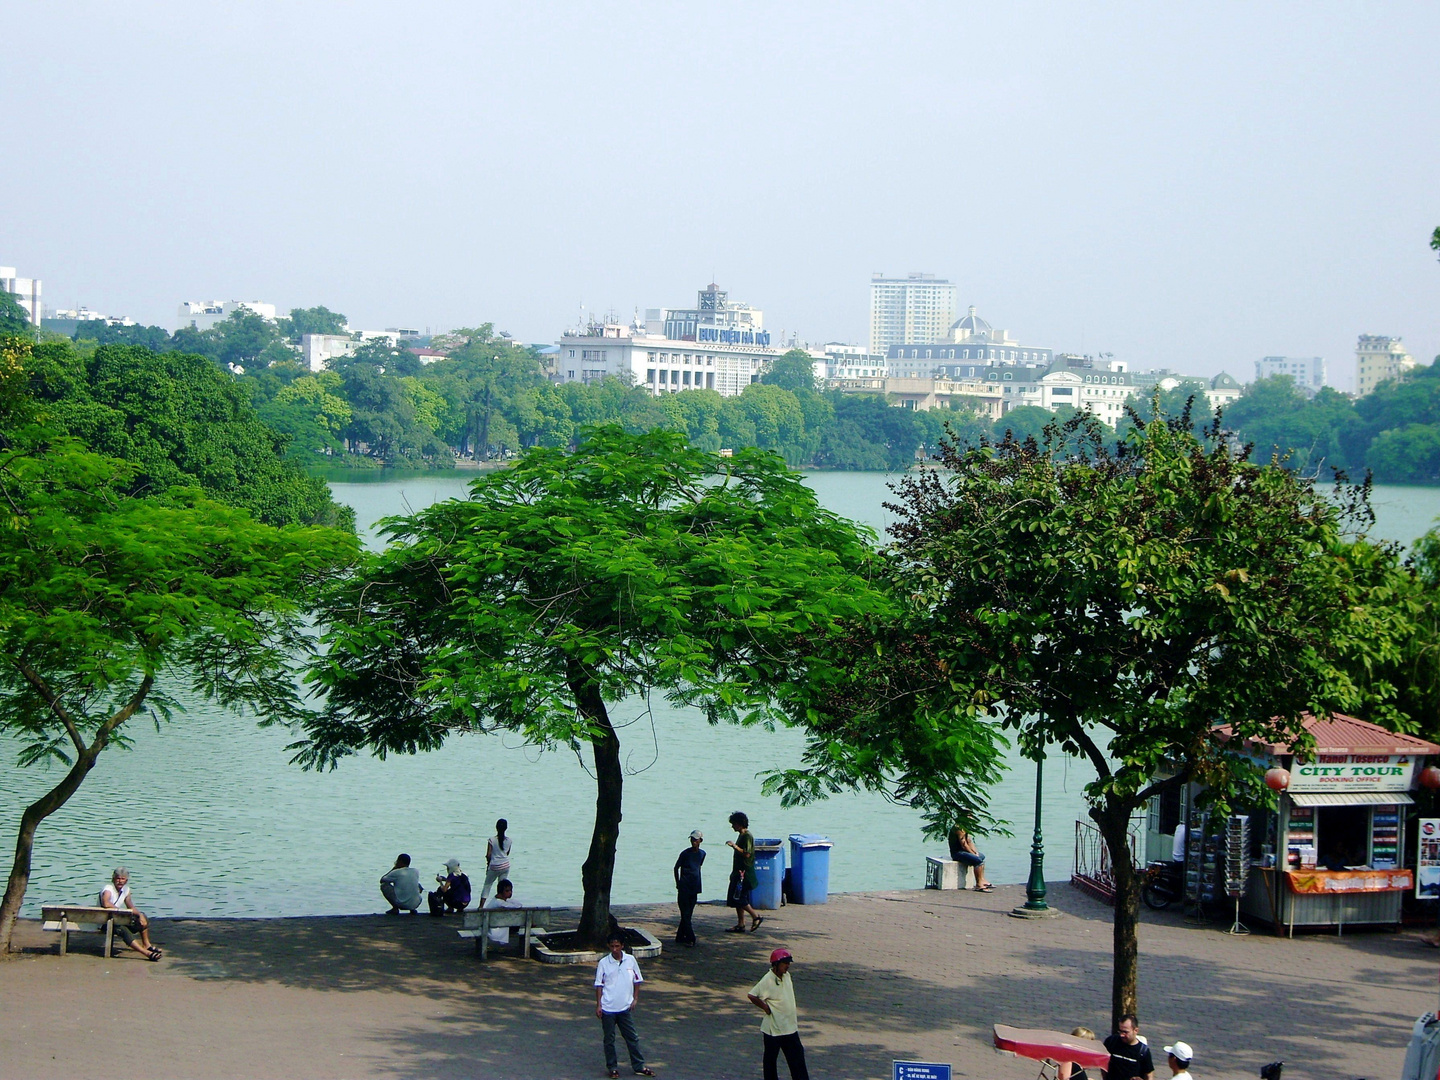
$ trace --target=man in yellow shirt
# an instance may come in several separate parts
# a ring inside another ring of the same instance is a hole
[[[764,1043],[763,1072],[764,1080],[778,1080],[777,1062],[780,1052],[784,1053],[792,1080],[809,1080],[803,1048],[798,1032],[797,1011],[792,980],[788,973],[794,957],[784,947],[773,950],[770,957],[770,969],[748,993],[748,1000],[765,1014],[761,1027]]]

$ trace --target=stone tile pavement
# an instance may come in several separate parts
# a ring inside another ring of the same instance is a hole
[[[54,938],[25,923],[19,940],[33,951],[0,967],[0,1076],[91,1074],[169,1076],[592,1077],[602,1075],[599,1023],[593,1018],[592,968],[551,967],[510,957],[481,965],[448,920],[356,916],[273,920],[173,920],[156,925],[168,956],[160,965],[125,958],[104,962],[95,948],[63,959],[50,953]],[[1108,1018],[1110,925],[1104,906],[1063,884],[1050,897],[1065,917],[1038,923],[1006,916],[1024,898],[1021,886],[1001,887],[991,894],[912,891],[831,896],[829,904],[772,911],[754,936],[722,933],[732,915],[716,905],[697,908],[698,949],[672,946],[674,908],[664,905],[621,909],[626,921],[647,926],[668,942],[664,956],[641,964],[647,979],[636,1020],[651,1064],[666,1078],[759,1076],[759,1016],[743,998],[777,944],[791,948],[804,1037],[814,1077],[888,1077],[893,1057],[952,1062],[956,1076],[1032,1080],[1034,1065],[990,1050],[991,1023],[1068,1029],[1081,1023],[1103,1032]],[[1440,952],[1424,947],[1415,933],[1376,932],[1279,940],[1261,933],[1238,939],[1222,933],[1229,920],[1205,927],[1186,923],[1177,913],[1147,914],[1141,933],[1141,1028],[1155,1048],[1181,1037],[1196,1047],[1195,1079],[1256,1076],[1261,1064],[1281,1057],[1288,1080],[1395,1079],[1414,1017],[1439,1005]]]

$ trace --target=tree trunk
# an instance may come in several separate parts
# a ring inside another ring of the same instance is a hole
[[[1113,927],[1112,1032],[1123,1014],[1138,1014],[1138,923],[1141,879],[1134,866],[1129,845],[1128,830],[1131,807],[1126,805],[1092,811],[1110,853],[1116,892]]]
[[[592,738],[597,784],[596,814],[589,853],[582,867],[583,901],[579,932],[587,942],[603,949],[609,926],[611,890],[622,807],[623,772],[620,760],[620,745],[597,685],[587,677],[572,675],[570,681],[580,713],[599,731]]]
[[[24,897],[28,888],[35,834],[40,822],[64,805],[77,789],[94,764],[100,748],[97,744],[80,754],[63,779],[52,789],[25,809],[18,833],[14,860],[3,899],[0,903],[0,953],[10,952],[13,932]]]

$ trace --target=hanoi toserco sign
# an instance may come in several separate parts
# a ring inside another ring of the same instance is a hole
[[[1315,758],[1295,765],[1291,770],[1290,792],[1341,791],[1374,792],[1408,791],[1412,785],[1415,758],[1410,755],[1322,754]]]

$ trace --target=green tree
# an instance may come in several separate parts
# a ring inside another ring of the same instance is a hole
[[[284,458],[284,439],[262,422],[249,403],[247,392],[228,374],[203,357],[176,352],[158,354],[137,346],[102,346],[86,358],[65,341],[34,346],[26,362],[34,392],[54,428],[76,437],[99,453],[135,463],[126,491],[133,495],[162,492],[174,486],[195,486],[219,502],[242,508],[269,525],[318,524],[353,527],[353,511],[334,503],[325,482],[305,474]]]
[[[288,438],[289,452],[304,456],[316,453],[332,453],[344,449],[339,437],[352,418],[352,411],[348,402],[338,394],[342,387],[341,377],[332,371],[323,371],[315,375],[296,378],[277,393],[272,401],[261,406],[257,411],[261,420]]]
[[[665,430],[636,436],[611,425],[594,431],[575,453],[531,449],[516,465],[473,483],[470,495],[385,524],[392,544],[366,561],[323,605],[324,653],[312,666],[311,678],[324,694],[323,710],[304,721],[307,737],[297,761],[308,767],[330,766],[363,749],[379,755],[435,749],[453,732],[509,730],[542,747],[591,747],[599,792],[592,841],[581,874],[585,894],[579,931],[592,942],[604,939],[624,787],[620,742],[609,709],[620,700],[659,691],[677,705],[700,707],[709,720],[751,724],[785,719],[782,704],[790,688],[819,678],[809,659],[814,643],[845,618],[861,618],[885,600],[866,580],[872,553],[865,532],[819,507],[812,492],[773,455],[748,450],[724,461],[687,447],[683,435]]]
[[[288,316],[277,320],[277,329],[293,344],[300,344],[304,335],[311,334],[342,335],[348,333],[348,321],[344,315],[330,310],[322,305],[313,308],[292,309]]]
[[[796,393],[803,391],[815,392],[816,386],[814,371],[814,359],[804,349],[792,349],[770,362],[767,369],[761,376],[760,382]]]
[[[1082,415],[1031,440],[943,453],[944,468],[903,479],[895,547],[899,594],[914,598],[903,628],[933,677],[927,716],[951,706],[974,737],[970,712],[978,704],[993,708],[1031,759],[1056,749],[1088,759],[1098,776],[1085,790],[1089,812],[1110,850],[1116,883],[1112,1014],[1136,1011],[1138,879],[1126,839],[1130,819],[1151,797],[1195,779],[1219,805],[1256,788],[1254,767],[1227,753],[1215,725],[1227,722],[1235,734],[1304,748],[1301,714],[1354,709],[1392,695],[1393,688],[1357,686],[1351,669],[1399,662],[1414,624],[1380,585],[1397,571],[1395,551],[1353,538],[1366,522],[1365,488],[1345,488],[1332,501],[1301,475],[1274,465],[1255,465],[1216,434],[1202,442],[1183,425],[1137,424],[1118,448],[1098,421]]]
[[[160,326],[133,326],[113,325],[104,319],[79,321],[71,338],[75,341],[94,341],[97,346],[111,344],[143,346],[157,352],[167,351],[171,346],[171,334]]]
[[[276,720],[293,719],[302,712],[294,663],[306,652],[299,598],[323,574],[354,556],[354,535],[324,528],[268,527],[191,489],[143,499],[130,496],[136,466],[95,452],[45,426],[43,406],[12,385],[28,378],[22,351],[10,348],[0,360],[0,523],[7,540],[0,548],[0,730],[21,739],[20,766],[57,761],[66,771],[52,788],[24,809],[0,916],[0,949],[7,950],[28,882],[37,827],[72,796],[108,745],[125,745],[123,725],[140,712],[168,720],[179,693]]]
[[[34,328],[25,309],[16,300],[14,295],[4,290],[0,290],[0,336],[13,336],[27,338],[33,337]]]

